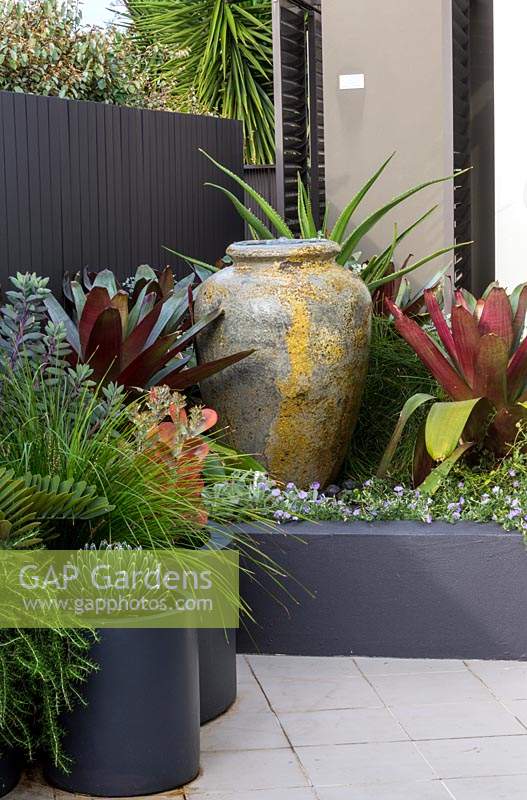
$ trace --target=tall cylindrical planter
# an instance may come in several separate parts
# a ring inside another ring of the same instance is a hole
[[[237,690],[236,647],[236,629],[215,628],[215,629],[198,629],[200,696],[200,710],[201,724],[211,721],[226,711],[235,702]],[[221,531],[212,531],[210,539],[203,549],[212,550],[224,550],[233,546],[233,541],[231,536]]]
[[[225,712],[236,701],[237,686],[236,663],[236,631],[232,629],[200,629],[198,633],[200,669],[200,714],[201,724],[211,721]]]
[[[262,459],[272,476],[284,482],[292,481],[304,487],[315,481],[324,484],[335,478],[341,466],[357,418],[366,374],[370,336],[371,300],[365,284],[349,270],[335,263],[340,246],[331,240],[281,240],[238,242],[227,249],[234,265],[221,270],[206,280],[197,297],[195,311],[198,319],[220,306],[225,313],[198,335],[198,353],[201,360],[210,361],[240,350],[255,349],[253,355],[200,383],[205,404],[216,409],[230,444],[240,451],[253,454]]]
[[[22,760],[18,752],[11,750],[3,750],[0,756],[0,797],[6,795],[16,787],[21,777],[22,767]]]
[[[113,629],[100,631],[100,641],[94,646],[92,656],[99,665],[100,670],[89,677],[85,692],[87,707],[80,706],[61,720],[65,732],[64,749],[73,761],[70,774],[66,774],[49,763],[44,765],[44,776],[55,786],[70,792],[111,797],[133,796],[167,792],[192,780],[199,770],[199,674],[197,634],[195,630],[175,629]]]

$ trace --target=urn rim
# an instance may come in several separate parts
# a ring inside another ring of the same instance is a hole
[[[321,260],[329,260],[335,258],[341,250],[340,244],[332,240],[315,238],[309,239],[300,239],[278,238],[279,239],[255,240],[239,241],[230,245],[226,251],[233,259],[254,260],[267,260],[275,258],[285,258],[295,260],[302,260],[306,257]]]

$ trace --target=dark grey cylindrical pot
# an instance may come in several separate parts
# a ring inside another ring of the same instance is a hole
[[[199,651],[200,714],[202,724],[214,719],[226,711],[235,702],[237,690],[236,657],[236,629],[200,629],[198,633]],[[222,550],[231,547],[233,543],[232,536],[219,531],[213,531],[209,542],[204,549]]]
[[[199,771],[199,675],[197,631],[183,629],[111,629],[100,631],[100,640],[93,648],[92,656],[101,668],[90,676],[85,691],[87,706],[77,708],[61,720],[65,732],[64,749],[73,760],[72,772],[67,775],[49,763],[44,765],[44,775],[54,786],[70,792],[110,797],[136,796],[170,791],[192,780]]]
[[[198,634],[199,647],[200,707],[201,724],[211,721],[225,712],[236,701],[237,686],[236,663],[236,631],[232,629],[227,630],[219,629],[199,629]]]
[[[7,794],[15,788],[20,780],[22,768],[22,761],[19,753],[12,751],[4,751],[0,756],[0,796],[2,797]]]

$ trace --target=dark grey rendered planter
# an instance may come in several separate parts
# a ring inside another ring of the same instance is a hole
[[[425,523],[399,521],[371,523],[298,523],[269,530],[244,527],[259,548],[293,577],[282,579],[286,589],[294,595],[296,603],[257,568],[256,581],[240,572],[241,594],[249,604],[257,624],[248,623],[238,633],[238,652],[307,655],[354,655],[396,657],[500,659],[527,659],[527,554],[522,535],[505,531],[497,525],[470,523]]]
[[[22,768],[22,761],[19,754],[13,751],[4,751],[0,756],[0,796],[4,796],[14,789],[20,780]]]
[[[108,629],[100,632],[101,640],[93,648],[92,656],[101,669],[89,677],[85,693],[87,706],[77,708],[62,719],[65,734],[64,749],[73,760],[72,771],[68,776],[49,763],[44,765],[44,776],[55,786],[70,792],[110,797],[133,796],[167,792],[192,780],[199,770],[199,691],[197,634],[195,630],[174,629]]]
[[[198,629],[199,657],[200,710],[201,724],[211,721],[226,711],[235,702],[237,690],[236,657],[236,630],[232,629]],[[226,549],[232,545],[232,538],[224,533],[215,530],[207,547],[211,549]]]

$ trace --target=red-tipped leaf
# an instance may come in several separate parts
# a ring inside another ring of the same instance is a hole
[[[172,390],[181,391],[194,385],[199,383],[205,379],[251,355],[255,350],[247,350],[223,358],[172,374],[163,378],[163,384],[168,385]]]
[[[393,304],[388,298],[386,302],[395,319],[395,327],[401,335],[414,350],[420,359],[446,391],[454,400],[467,400],[474,396],[471,389],[459,373],[453,368],[434,342],[415,321],[408,319],[394,303]]]
[[[162,369],[169,360],[174,357],[174,352],[171,348],[178,339],[179,335],[177,332],[160,338],[151,346],[142,352],[131,362],[124,369],[117,378],[118,383],[125,386],[143,387],[147,385],[153,375]]]
[[[522,338],[525,326],[525,320],[527,312],[527,284],[524,284],[520,291],[517,298],[517,305],[513,320],[513,326],[514,344],[517,348]]]
[[[455,341],[458,358],[459,367],[469,385],[474,387],[475,368],[475,364],[481,336],[480,335],[477,322],[473,316],[467,309],[465,305],[455,305],[452,309],[451,316],[452,334]]]
[[[144,349],[151,332],[155,325],[160,315],[164,303],[160,300],[154,307],[138,325],[134,329],[126,339],[123,344],[122,365],[123,369],[127,367],[133,360],[139,356]]]
[[[475,373],[474,392],[478,396],[487,398],[497,410],[501,410],[507,403],[507,374],[508,352],[506,341],[493,333],[481,337],[480,344],[475,365]]]
[[[86,349],[85,360],[88,361],[94,372],[93,378],[97,381],[103,380],[112,381],[119,375],[122,337],[121,317],[118,310],[110,307],[100,313],[94,323]]]
[[[507,372],[507,377],[509,402],[513,402],[524,391],[527,381],[527,337],[520,345],[510,360]]]
[[[433,290],[427,289],[424,293],[425,303],[431,318],[435,326],[441,341],[454,364],[458,362],[458,356],[453,336],[451,331],[439,305],[437,298]]]
[[[84,359],[87,359],[87,349],[92,330],[100,314],[111,307],[111,301],[107,290],[103,287],[95,287],[88,293],[79,324],[79,332],[81,351]]]
[[[485,301],[479,322],[479,330],[482,335],[489,334],[494,334],[504,340],[507,346],[507,352],[510,352],[513,340],[512,310],[509,299],[506,292],[503,288],[493,287],[489,293]]]

